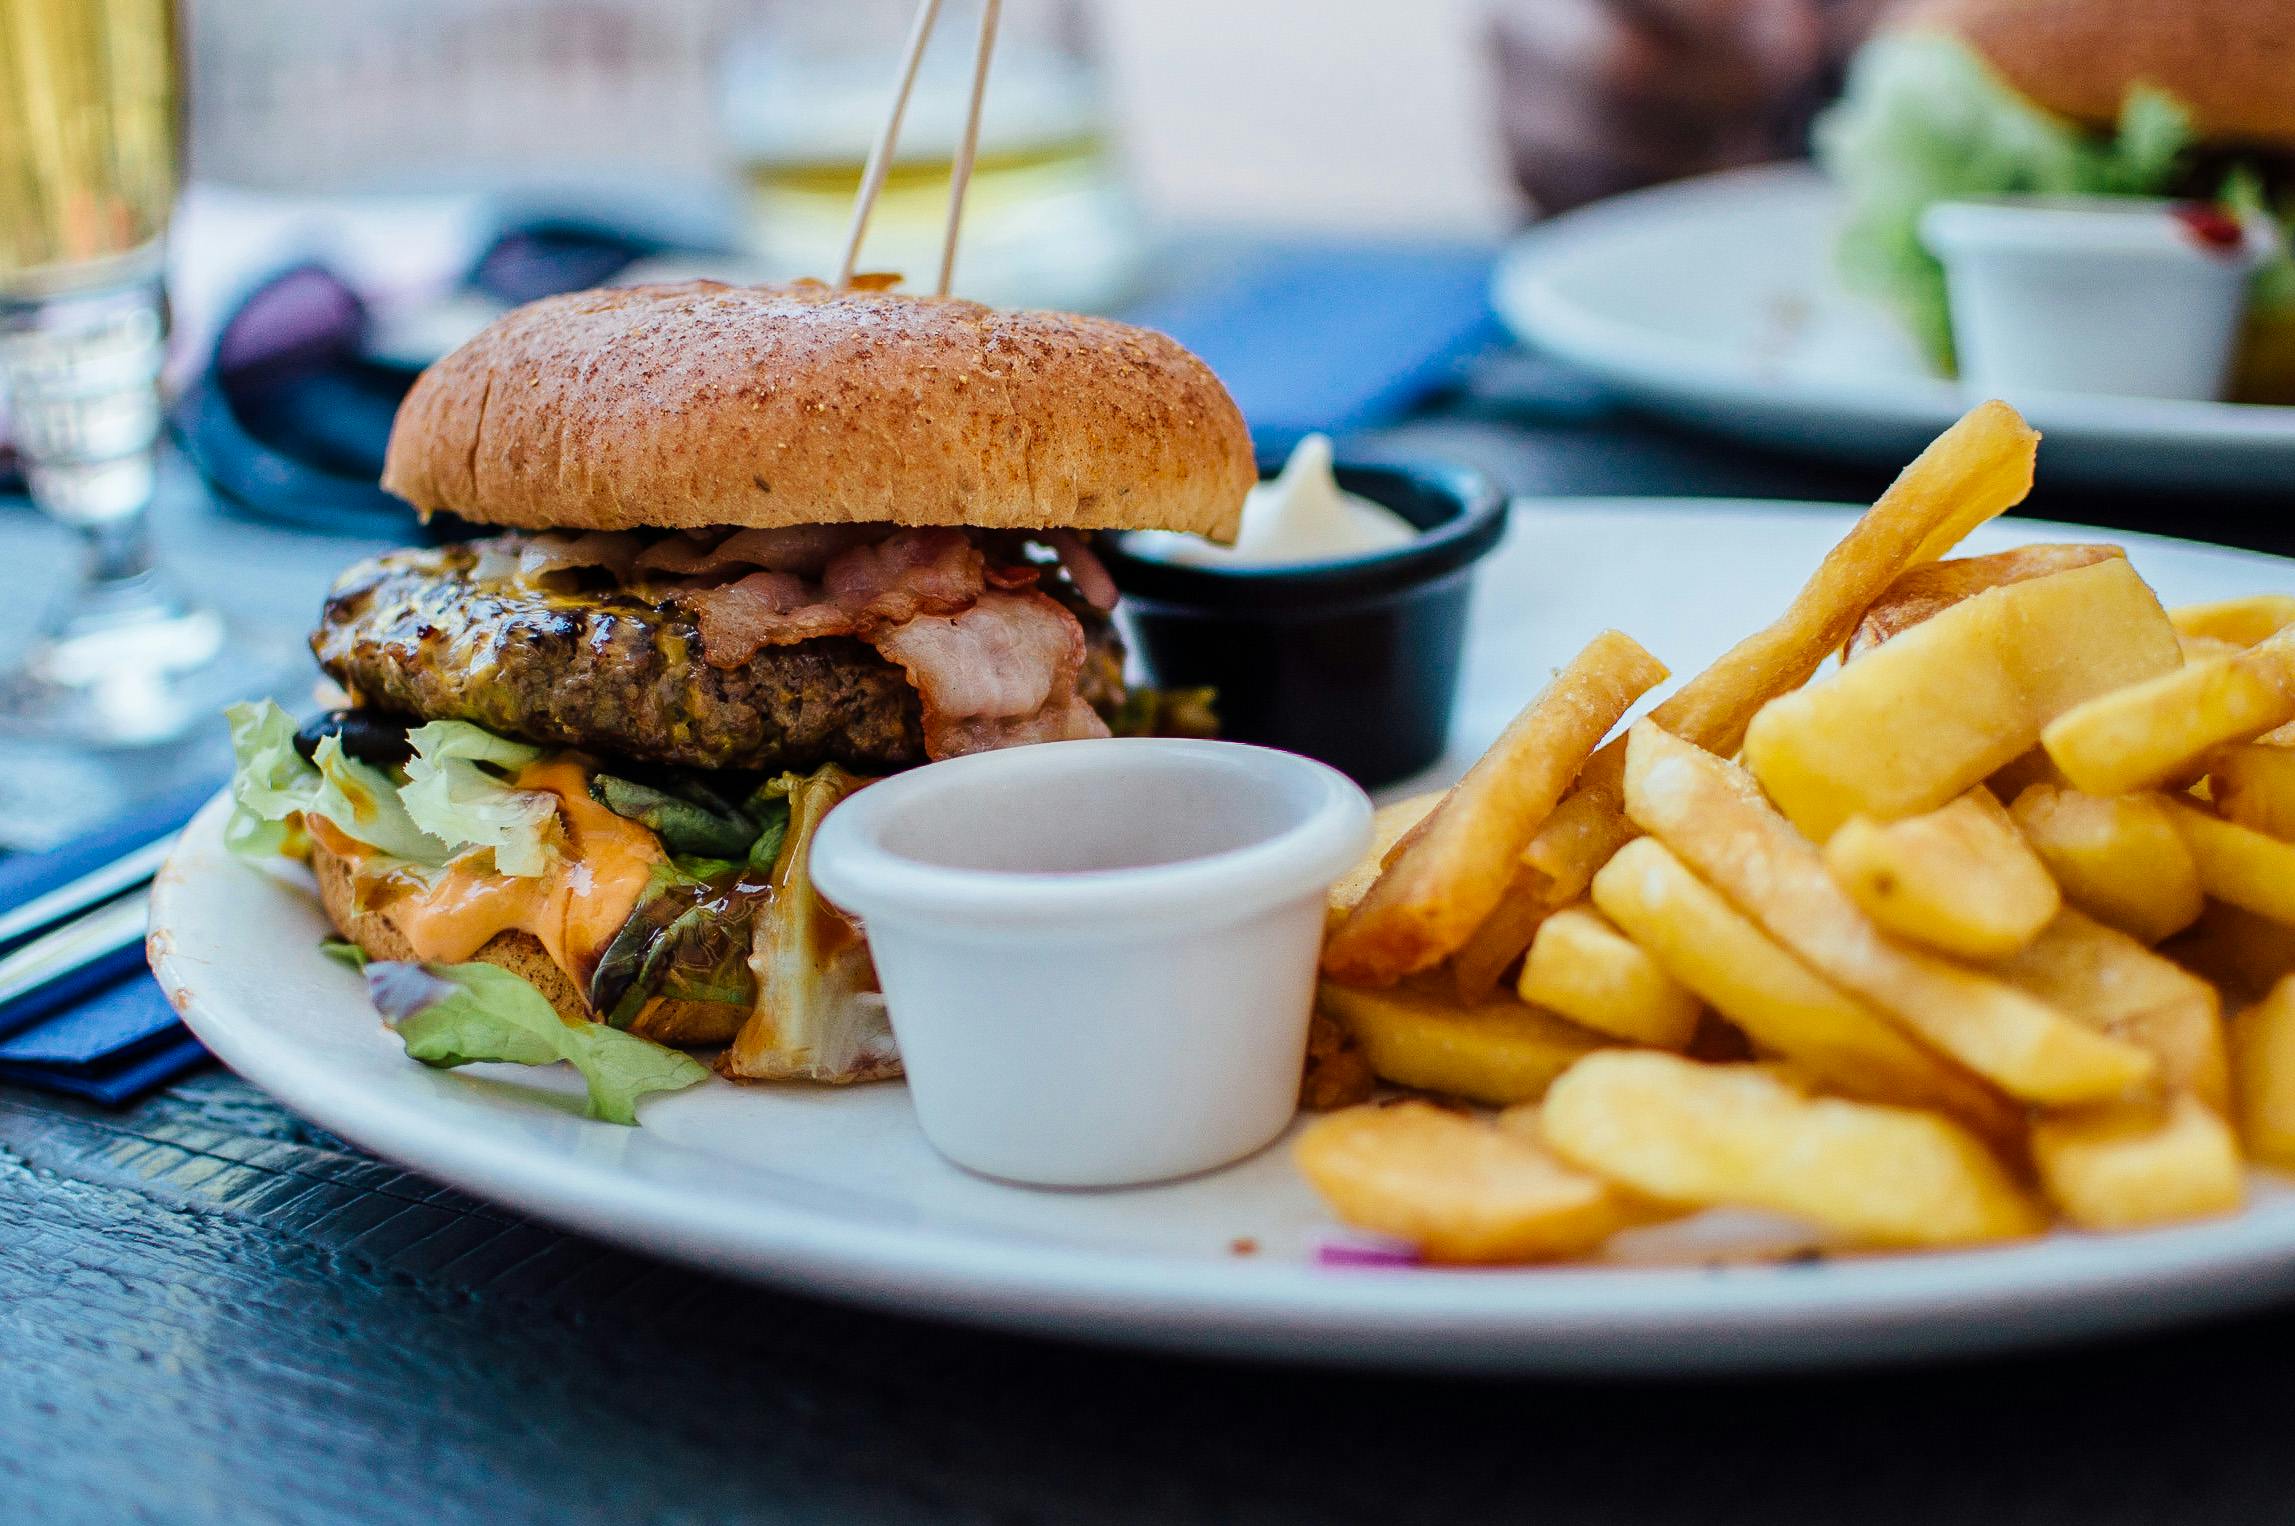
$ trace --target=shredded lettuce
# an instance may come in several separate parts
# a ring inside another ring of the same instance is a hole
[[[233,705],[227,711],[237,764],[231,787],[235,810],[226,827],[226,844],[242,856],[265,857],[300,850],[299,817],[321,815],[344,834],[390,856],[423,865],[443,864],[453,847],[417,826],[402,803],[398,784],[386,772],[345,754],[337,737],[323,737],[307,763],[295,749],[295,723],[273,702]]]
[[[704,1079],[709,1072],[690,1056],[601,1023],[567,1023],[532,984],[512,972],[484,963],[444,965],[378,960],[364,966],[370,994],[385,1021],[402,1039],[410,1058],[446,1069],[478,1061],[527,1065],[569,1063],[584,1077],[590,1115],[610,1123],[635,1124],[637,1100],[651,1093],[683,1089]]]
[[[548,869],[553,857],[558,802],[550,792],[517,789],[507,777],[543,756],[540,748],[507,740],[466,721],[432,721],[407,733],[414,753],[405,766],[407,782],[397,794],[415,826],[456,850],[475,845],[493,849],[497,869],[510,876],[536,876]]]
[[[1994,195],[2170,194],[2194,136],[2189,115],[2173,98],[2150,86],[2130,88],[2115,133],[2099,136],[2041,110],[2007,86],[1967,47],[1942,35],[1910,32],[1876,39],[1859,52],[1842,99],[1819,120],[1814,137],[1817,157],[1848,201],[1838,252],[1845,281],[1893,307],[1937,364],[1951,367],[1952,341],[1942,267],[1918,239],[1918,221],[1929,204],[1942,200]]]

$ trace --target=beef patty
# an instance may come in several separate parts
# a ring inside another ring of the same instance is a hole
[[[351,567],[332,590],[310,644],[322,667],[362,704],[431,719],[462,719],[519,740],[693,766],[808,770],[831,761],[862,773],[881,773],[924,762],[920,700],[903,672],[858,639],[836,637],[765,649],[739,668],[719,669],[703,660],[698,630],[685,611],[614,590],[553,592],[516,584],[473,582],[471,551],[453,547],[390,554]],[[1078,608],[1091,647],[1080,689],[1105,715],[1122,702],[1121,646],[1104,616]]]

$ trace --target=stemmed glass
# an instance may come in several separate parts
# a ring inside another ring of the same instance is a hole
[[[48,610],[19,666],[0,680],[0,724],[14,731],[110,747],[162,742],[210,719],[217,705],[261,686],[263,666],[234,643],[222,618],[178,592],[154,563],[147,532],[161,422],[159,382],[166,322],[162,269],[164,233],[178,184],[181,107],[178,21],[175,0],[0,0],[0,376],[5,378],[11,427],[35,504],[82,537],[82,576]]]

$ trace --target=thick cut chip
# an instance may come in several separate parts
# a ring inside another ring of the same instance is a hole
[[[1814,1096],[1758,1066],[1709,1066],[1648,1050],[1618,1050],[1583,1060],[1552,1086],[1539,1119],[1547,1144],[1564,1160],[1642,1195],[1681,1205],[1760,1208],[1800,1216],[1860,1243],[1908,1246],[1965,1244],[2033,1234],[2041,1227],[2041,1215],[1977,1137],[1937,1113]]]
[[[1327,926],[1334,927],[1352,912],[1379,876],[1389,853],[1423,821],[1443,799],[1445,792],[1437,790],[1417,795],[1379,807],[1374,814],[1372,843],[1363,858],[1333,885],[1327,895]]]
[[[2229,1107],[2229,1077],[2223,1037],[2222,1004],[2216,988],[2128,935],[2073,910],[2065,910],[2027,949],[1989,966],[1993,974],[2092,1027],[2152,1053],[2164,1084],[2187,1091],[2221,1113]]]
[[[1891,933],[1948,953],[1976,959],[2004,956],[2030,943],[2061,909],[2061,896],[2053,879],[1996,799],[1981,786],[1934,812],[1882,824],[1860,815],[1843,824],[1824,847],[1824,861],[1838,882],[1874,921]]]
[[[2257,1159],[2285,1168],[2295,1168],[2295,974],[2282,978],[2265,998],[2235,1017],[2231,1026],[2231,1046],[2239,1128],[2247,1148]]]
[[[1498,905],[1451,960],[1451,975],[1460,1000],[1471,1003],[1485,999],[1499,984],[1508,968],[1521,958],[1540,925],[1556,908],[1547,904],[1545,878],[1525,865],[1517,865],[1512,880]]]
[[[1724,756],[1736,754],[1754,715],[1769,701],[1800,688],[1848,638],[1863,613],[1905,569],[1943,557],[1972,530],[2022,501],[2031,489],[2039,435],[2007,404],[1990,400],[1971,410],[1923,450],[1825,557],[1785,611],[1769,625],[1745,638],[1651,711],[1651,719],[1673,734]],[[1623,814],[1624,747],[1622,738],[1603,748],[1533,841],[1524,860],[1547,878],[1546,905],[1550,910],[1580,898],[1597,870],[1635,833]]]
[[[2161,947],[2164,954],[2220,987],[2232,1001],[2256,1000],[2289,975],[2295,975],[2295,928],[2223,902],[2209,902],[2196,924]]]
[[[1912,568],[1898,577],[1866,611],[1846,646],[1844,657],[1851,659],[1976,594],[1990,589],[2126,555],[2121,547],[2105,544],[2033,544],[1990,555],[1944,560]]]
[[[1428,1260],[1458,1263],[1510,1263],[1574,1256],[1594,1249],[1615,1232],[1664,1216],[1665,1211],[1561,1161],[1525,1133],[1415,1100],[1353,1108],[1316,1120],[1293,1145],[1296,1164],[1341,1220],[1355,1227],[1411,1242]]]
[[[2223,819],[2180,799],[2166,802],[2172,818],[2194,858],[2202,886],[2210,897],[2242,908],[2279,923],[2295,926],[2295,845]]]
[[[1373,990],[1324,982],[1318,999],[1322,1008],[1350,1031],[1379,1077],[1393,1083],[1497,1105],[1536,1100],[1556,1075],[1608,1040],[1505,995],[1468,1008],[1454,1002],[1447,991],[1406,986]]]
[[[2295,747],[2247,744],[2223,748],[2208,759],[2210,796],[2218,812],[2227,820],[2284,841],[2295,842]]]
[[[2295,719],[2295,627],[2288,627],[2255,647],[2231,656],[2208,659],[2087,700],[2051,721],[2041,738],[2050,755],[2076,787],[2093,794],[2110,794],[2186,782],[2205,771],[2208,755],[2218,747],[2254,739]]]
[[[1696,1033],[1702,1005],[1694,994],[1671,978],[1657,962],[1591,907],[1578,905],[1561,910],[1541,924],[1529,951],[1518,987],[1522,998],[1588,1028],[1626,1041],[1671,1050],[1684,1049]]]
[[[2021,1131],[2021,1113],[1993,1088],[1914,1041],[1873,1010],[1819,977],[1704,883],[1653,837],[1631,841],[1596,876],[1591,889],[1596,905],[1675,978],[1742,1031],[1761,1051],[1790,1060],[1833,1091],[1865,1100],[1942,1109],[1996,1141]]]
[[[1527,844],[1597,746],[1638,697],[1665,677],[1666,669],[1630,638],[1613,631],[1596,638],[1552,682],[1417,828],[1327,943],[1323,967],[1335,980],[1382,986],[1434,965],[1458,950],[1499,904]]]
[[[2058,884],[2067,903],[2148,944],[2157,943],[2193,924],[2205,905],[2198,869],[2163,796],[2147,793],[2099,797],[2050,784],[2035,784],[2014,798],[2010,813]]]
[[[1864,916],[1824,869],[1819,853],[1764,801],[1750,779],[1732,765],[1644,723],[1630,733],[1626,804],[1631,818],[1819,974],[1866,1001],[1933,1047],[2015,1096],[2034,1102],[2066,1104],[2115,1098],[2152,1079],[2156,1065],[2144,1050],[2088,1029],[2069,1016],[1999,981],[1889,937]],[[1917,636],[1909,635],[1862,660],[1870,665]]]
[[[2180,634],[2201,639],[2221,641],[2237,647],[2252,647],[2295,623],[2295,595],[2265,594],[2209,603],[2180,606],[2168,612],[2171,621]]]
[[[2175,635],[2151,591],[2125,562],[2114,559],[1977,594],[1861,657],[1830,677],[1773,701],[1755,717],[1745,737],[1745,758],[1772,798],[1807,835],[1822,840],[1853,814],[1891,820],[1936,809],[2028,751],[2053,719],[2086,699],[2171,671],[2182,662]]]
[[[2125,1229],[2231,1213],[2243,1202],[2242,1167],[2237,1141],[2221,1114],[2180,1092],[2165,1099],[2110,1104],[2046,1117],[2033,1125],[2031,1152],[2045,1193],[2071,1223],[2093,1230]]]

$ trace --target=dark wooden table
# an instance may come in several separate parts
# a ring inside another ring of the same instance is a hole
[[[1970,1364],[1723,1384],[1444,1381],[1194,1363],[940,1327],[761,1291],[561,1234],[383,1165],[296,1119],[227,1074],[213,1070],[117,1113],[0,1088],[0,1522],[555,1521],[1120,1523],[1571,1522],[1772,1526],[1786,1521],[2243,1524],[2295,1519],[2295,1312],[2071,1351]],[[1552,376],[1502,365],[1440,417],[1393,431],[1383,444],[1468,457],[1527,491],[1869,497],[1885,473],[1820,469],[1714,446],[1624,417]],[[2295,551],[2295,495],[2242,503],[2040,499],[2038,512]],[[325,562],[329,547],[304,545],[280,564]]]

